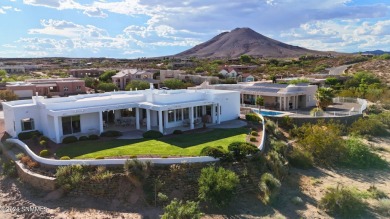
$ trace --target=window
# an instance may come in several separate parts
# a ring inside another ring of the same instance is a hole
[[[22,131],[34,130],[35,128],[34,123],[34,119],[30,118],[24,118],[26,119],[22,119],[21,122]]]
[[[79,91],[81,90],[81,86],[76,86],[76,90]]]
[[[176,109],[176,121],[181,121],[182,119],[182,109]]]
[[[174,122],[174,117],[175,119],[174,112],[173,110],[169,110],[168,113],[168,122]]]
[[[66,86],[64,86],[63,89],[64,91],[68,91],[70,89]]]
[[[202,107],[203,106],[198,106],[197,109],[197,117],[202,117],[203,116]]]
[[[76,116],[62,117],[62,123],[63,135],[74,134],[72,133],[77,133],[81,132],[80,120],[80,116],[78,115]]]
[[[184,119],[189,119],[189,108],[183,108],[183,115]]]

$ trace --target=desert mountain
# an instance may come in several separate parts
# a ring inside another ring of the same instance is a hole
[[[297,57],[303,55],[325,55],[329,53],[311,50],[296,46],[286,44],[262,35],[249,28],[237,28],[229,32],[224,32],[216,36],[210,40],[178,54],[174,55],[176,57],[188,57],[211,58],[235,58],[245,54],[257,57],[273,57],[277,58],[282,57]]]

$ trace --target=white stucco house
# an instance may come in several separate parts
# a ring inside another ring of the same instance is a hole
[[[60,143],[65,136],[97,133],[103,133],[106,123],[114,123],[128,121],[126,128],[130,131],[138,129],[147,130],[154,129],[164,133],[165,129],[186,126],[192,130],[200,122],[202,117],[207,116],[209,123],[218,123],[238,118],[240,111],[240,93],[236,91],[218,90],[156,90],[152,88],[147,90],[137,91],[125,91],[71,96],[67,97],[45,99],[41,96],[33,96],[32,99],[7,102],[2,102],[5,120],[5,130],[13,137],[24,131],[38,130],[55,142]]]
[[[240,92],[240,103],[244,105],[255,105],[256,98],[260,96],[264,98],[264,102],[265,108],[279,110],[293,110],[316,106],[315,94],[318,87],[315,85],[311,85],[307,83],[299,84],[280,84],[264,82],[246,82],[248,83],[228,84],[224,84],[212,85],[205,83],[193,88],[188,89],[210,89],[225,90],[236,91]]]

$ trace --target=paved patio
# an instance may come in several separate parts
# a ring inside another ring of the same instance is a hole
[[[143,138],[142,134],[146,131],[146,127],[141,127],[140,131],[134,128],[136,127],[120,126],[115,126],[114,124],[110,124],[103,130],[115,130],[120,131],[124,134],[123,135],[116,139],[138,139]],[[221,124],[206,124],[207,129],[208,128],[220,128],[224,129],[237,128],[242,127],[247,125],[246,121],[236,119],[236,120],[227,121],[225,122],[221,122]],[[178,130],[187,131],[192,130],[188,127],[180,126],[181,127],[169,128],[165,128],[164,131],[164,135],[172,134],[174,130]],[[195,126],[195,130],[203,127],[203,124],[198,124],[200,125]],[[152,130],[154,130],[158,131],[158,126],[151,126]]]

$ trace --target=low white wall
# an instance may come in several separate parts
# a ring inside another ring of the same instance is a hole
[[[18,139],[6,139],[6,143],[10,144],[14,144],[21,148],[34,160],[38,162],[46,165],[57,166],[72,165],[76,164],[89,165],[123,165],[127,159],[107,159],[85,160],[78,159],[66,160],[61,160],[49,159],[41,157],[37,155],[32,151],[30,149],[27,145]],[[170,164],[191,163],[195,163],[214,162],[220,160],[215,158],[207,156],[201,156],[199,157],[191,157],[169,158],[137,158],[137,160],[144,161],[149,161],[154,164]]]

